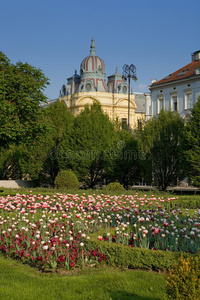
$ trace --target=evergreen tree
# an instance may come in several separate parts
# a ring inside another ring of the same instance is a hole
[[[70,141],[65,139],[60,148],[60,153],[64,154],[60,161],[60,165],[61,169],[68,169],[70,168],[78,175],[79,181],[85,182],[88,186],[92,188],[105,177],[105,171],[107,160],[111,150],[114,147],[117,136],[114,126],[107,115],[102,110],[100,104],[94,103],[91,107],[87,106],[84,109],[75,119]]]
[[[136,184],[141,178],[141,175],[139,163],[140,158],[139,155],[137,138],[135,134],[126,130],[122,130],[118,132],[118,140],[115,148],[110,158],[109,163],[107,167],[107,179],[110,181],[119,181],[126,189],[130,185]]]
[[[199,186],[200,184],[200,96],[195,106],[193,107],[191,115],[191,119],[189,121],[186,126],[186,144],[187,142],[185,153],[185,157],[188,164],[188,175],[190,179],[191,179],[193,184]]]

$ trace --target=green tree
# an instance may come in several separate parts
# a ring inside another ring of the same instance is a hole
[[[186,144],[185,157],[188,164],[188,168],[187,169],[188,175],[194,185],[199,186],[200,184],[200,96],[195,106],[193,107],[191,115],[191,119],[189,121],[186,126]]]
[[[24,146],[22,145],[10,145],[9,149],[2,149],[1,153],[3,154],[4,158],[4,162],[2,172],[3,170],[3,174],[0,175],[2,179],[8,179],[10,178],[14,180],[21,179],[22,179],[25,174],[24,171],[24,161],[25,155]]]
[[[0,51],[0,126],[0,143],[1,147],[9,147],[10,144],[17,143],[15,144],[24,143],[32,143],[41,136],[39,135],[46,130],[45,125],[48,123],[42,122],[45,117],[42,109],[40,105],[41,103],[46,101],[47,99],[43,92],[46,86],[49,82],[41,70],[31,66],[27,63],[18,62],[16,65],[12,64],[5,54]]]
[[[9,159],[10,154],[8,150],[9,149],[0,148],[0,180],[7,180],[8,178],[8,165],[7,163]]]
[[[60,162],[61,169],[67,169],[71,168],[77,175],[80,181],[84,182],[91,188],[92,188],[105,177],[105,171],[107,160],[107,156],[109,156],[111,150],[114,146],[117,138],[117,134],[113,124],[110,120],[107,114],[102,111],[100,104],[94,103],[91,107],[87,106],[84,109],[75,119],[70,141],[65,139],[59,152],[64,154]]]
[[[54,145],[50,133],[46,134],[42,136],[41,136],[40,140],[36,141],[35,144],[30,147],[28,146],[24,146],[24,163],[23,167],[24,169],[24,173],[30,174],[29,175],[29,177],[35,186],[37,186],[45,184],[50,185],[49,180],[50,182],[50,176],[48,172],[44,171],[44,167],[46,160],[47,160],[53,146]],[[48,183],[45,182],[47,181]]]
[[[74,117],[70,111],[66,107],[65,103],[59,101],[46,108],[45,109],[48,117],[48,121],[51,127],[51,129],[39,140],[35,144],[29,156],[27,169],[32,179],[38,184],[46,185],[50,185],[54,187],[54,182],[57,175],[60,169],[59,161],[61,156],[60,149],[59,151],[60,145],[64,138],[66,142],[69,138],[73,123]]]
[[[137,182],[141,179],[141,175],[139,162],[140,158],[139,156],[140,154],[138,150],[138,143],[137,138],[135,134],[126,130],[122,130],[118,132],[118,140],[116,146],[113,150],[112,156],[110,158],[109,163],[107,167],[107,179],[110,181],[119,181],[126,189],[130,185],[132,185]]]
[[[9,59],[0,51],[0,132],[0,179],[5,179],[9,178],[16,179],[21,179],[24,175],[25,166],[30,153],[30,150],[39,139],[44,135],[48,128],[47,116],[45,115],[45,111],[41,108],[40,104],[46,101],[46,96],[42,93],[49,82],[41,70],[31,66],[27,63],[18,62],[16,65],[11,63]],[[27,149],[28,146],[29,152]]]
[[[152,183],[156,186],[161,190],[166,190],[169,185],[176,184],[177,180],[181,180],[184,176],[183,159],[183,147],[184,127],[184,123],[179,114],[175,112],[167,112],[162,110],[160,114],[156,117],[154,117],[148,121],[144,128],[140,133],[140,148],[142,153],[146,153],[143,157],[142,163],[141,165],[143,173],[143,178],[150,178],[152,174]]]

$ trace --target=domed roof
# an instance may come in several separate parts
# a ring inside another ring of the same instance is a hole
[[[85,72],[83,71],[90,72],[94,72],[100,68],[101,68],[104,73],[105,71],[105,64],[103,60],[97,56],[96,57],[95,47],[94,38],[92,38],[91,44],[90,49],[91,47],[90,54],[90,55],[85,58],[81,63],[80,69],[80,73]]]

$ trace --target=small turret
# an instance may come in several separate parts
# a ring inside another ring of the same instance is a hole
[[[95,46],[94,38],[92,38],[91,43],[90,49],[91,47],[90,54],[91,56],[95,56],[96,55]]]

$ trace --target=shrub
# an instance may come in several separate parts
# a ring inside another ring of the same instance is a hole
[[[70,189],[75,190],[73,189],[78,189],[80,184],[76,176],[73,171],[69,170],[61,170],[58,174],[55,180],[54,185],[55,183],[55,188],[64,189]]]
[[[189,258],[185,259],[181,256],[178,260],[173,266],[166,278],[167,286],[166,284],[166,289],[169,299],[194,300],[200,299],[200,260],[199,256],[191,257],[187,257]]]
[[[122,192],[124,191],[124,187],[118,182],[113,182],[109,183],[106,187],[106,192]]]
[[[105,236],[107,231],[104,228],[94,233],[90,234],[90,240],[86,242],[89,248],[93,249],[98,248],[104,253],[107,259],[107,264],[125,268],[134,269],[140,269],[158,271],[163,271],[171,269],[175,263],[181,255],[180,252],[165,251],[159,250],[151,250],[142,248],[138,248],[127,246],[120,244],[116,244],[108,241],[100,240],[99,242],[98,237],[99,235],[103,237]],[[189,253],[182,253],[185,258],[193,256],[197,256]]]

